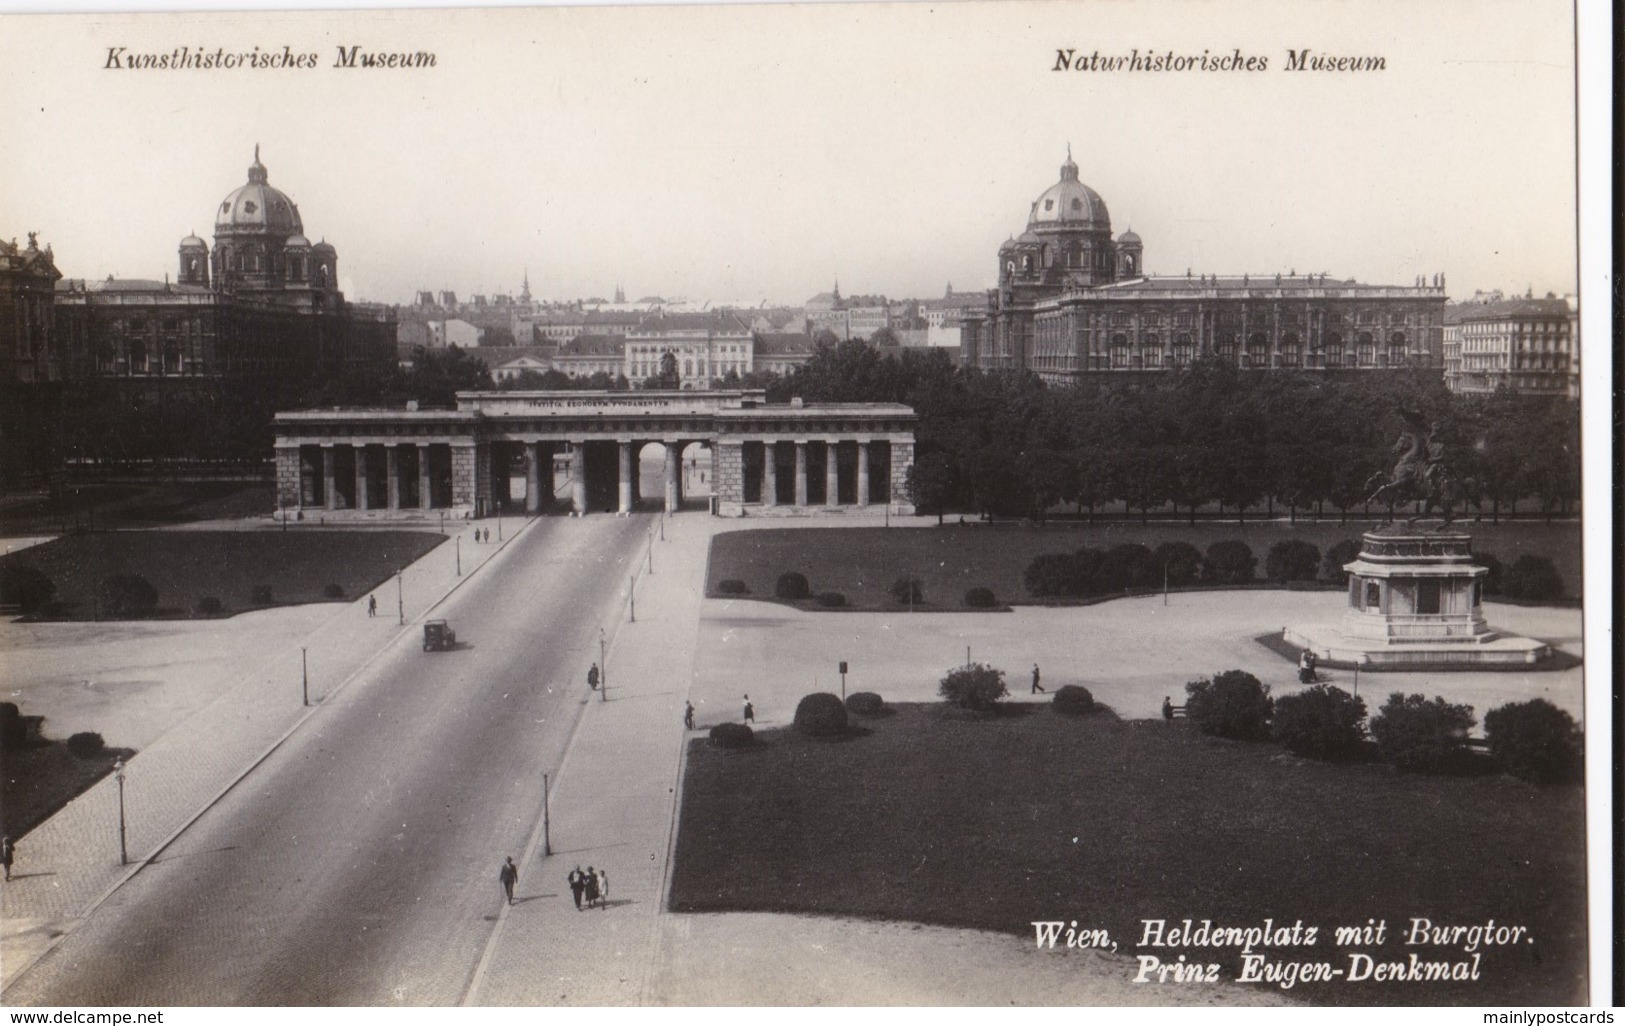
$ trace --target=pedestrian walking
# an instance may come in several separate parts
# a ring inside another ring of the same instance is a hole
[[[599,870],[598,875],[600,905],[601,909],[607,902],[609,894],[609,888],[607,875],[607,871]]]
[[[1039,666],[1035,663],[1032,670],[1031,685],[1031,694],[1047,693],[1040,683],[1041,676]]]
[[[598,877],[593,867],[589,866],[586,872],[584,880],[585,890],[585,896],[587,900],[587,906],[591,908],[598,903],[600,896]]]
[[[10,882],[12,868],[15,857],[15,844],[9,836],[0,837],[0,863],[4,869],[4,879]]]
[[[754,708],[747,693],[743,700],[743,721],[746,723],[754,723]]]
[[[518,871],[510,855],[500,870],[499,879],[504,891],[508,904],[512,906],[514,888],[518,881]]]
[[[600,680],[600,671],[598,666],[595,662],[589,670],[587,676],[587,681],[591,690],[597,690]]]
[[[369,617],[376,617],[377,605],[377,600],[375,595],[369,595],[368,606],[368,613]]]
[[[576,909],[580,911],[582,907],[582,901],[585,888],[585,880],[581,869],[578,864],[570,873],[567,878],[573,897]]]
[[[685,708],[683,720],[685,728],[689,730],[693,730],[695,725],[694,722],[694,709],[690,701],[685,701]]]

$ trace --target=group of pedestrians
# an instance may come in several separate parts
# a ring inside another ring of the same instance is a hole
[[[476,528],[474,532],[474,539],[476,543],[490,543],[490,528]]]
[[[607,872],[590,866],[584,872],[578,864],[567,877],[577,911],[596,906],[601,909],[605,908],[608,896],[608,881]]]
[[[750,699],[748,693],[743,696],[742,713],[742,721],[747,724],[755,723],[754,706]],[[683,723],[686,730],[695,730],[695,710],[691,702],[685,700],[685,706],[683,716]]]

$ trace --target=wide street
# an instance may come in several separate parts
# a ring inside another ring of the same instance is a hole
[[[580,519],[542,518],[436,611],[458,630],[458,651],[425,654],[411,633],[400,640],[5,993],[8,1005],[215,1005],[452,1004],[464,999],[502,905],[496,874],[505,855],[526,866],[526,844],[541,819],[544,773],[556,773],[588,694],[584,671],[598,656],[599,628],[619,616],[630,566],[648,539],[648,519],[599,516]]]

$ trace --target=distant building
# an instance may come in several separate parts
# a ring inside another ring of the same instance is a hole
[[[62,359],[57,345],[54,308],[56,282],[62,277],[56,266],[50,246],[40,250],[35,233],[29,233],[26,248],[14,242],[0,241],[0,384],[59,381],[62,375]]]
[[[709,389],[730,372],[742,377],[754,370],[754,345],[750,327],[741,317],[730,312],[715,313],[661,313],[644,319],[625,337],[625,365],[622,371],[630,381],[639,382],[661,373],[663,359],[669,354],[675,361],[681,389]]]
[[[815,344],[811,336],[804,332],[760,332],[755,334],[754,357],[754,366],[757,371],[769,372],[782,376],[788,376],[807,363],[813,355]]]
[[[1033,202],[1026,231],[999,247],[999,284],[976,309],[962,314],[961,360],[967,367],[1034,372],[1050,384],[1066,384],[1093,374],[1156,371],[1182,367],[1200,356],[1215,356],[1247,369],[1375,370],[1407,367],[1442,368],[1444,275],[1405,286],[1376,286],[1315,274],[1151,276],[1144,269],[1142,239],[1131,230],[1113,238],[1108,211],[1100,196],[1081,181],[1069,153],[1058,181]]]
[[[1504,388],[1525,394],[1579,397],[1578,309],[1575,303],[1549,293],[1545,298],[1524,297],[1507,300],[1498,298],[1454,304],[1444,310],[1444,356],[1445,384],[1454,392],[1483,395]]]
[[[567,342],[559,345],[552,359],[553,368],[573,378],[586,378],[598,373],[606,374],[612,379],[625,374],[625,337],[620,335],[602,335],[582,334]]]
[[[443,318],[438,320],[431,320],[426,323],[428,331],[428,348],[442,349],[454,346],[465,349],[474,348],[479,344],[480,329],[475,325],[459,318]]]

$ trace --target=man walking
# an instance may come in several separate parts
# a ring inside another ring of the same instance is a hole
[[[577,911],[581,911],[583,894],[585,887],[585,882],[583,874],[578,864],[567,877]]]
[[[694,730],[694,709],[690,701],[685,701],[685,710],[683,720],[686,730]]]
[[[377,604],[376,595],[369,595],[368,606],[368,614],[371,619],[376,617]]]
[[[745,694],[743,702],[743,721],[746,723],[754,723],[754,708],[749,698],[748,694]]]
[[[0,863],[4,869],[4,880],[11,881],[11,872],[15,856],[15,844],[9,836],[0,837]]]
[[[514,888],[518,880],[518,871],[510,855],[500,870],[499,879],[504,891],[508,904],[512,906]]]
[[[598,665],[594,663],[589,670],[587,676],[587,681],[591,690],[597,691],[600,679],[600,673]]]
[[[1031,685],[1031,694],[1043,693],[1047,693],[1040,683],[1040,671],[1039,666],[1035,663],[1032,670]]]
[[[593,867],[589,866],[584,877],[585,894],[589,908],[595,905],[599,899],[599,887],[598,878]]]
[[[601,902],[600,907],[604,907],[602,903],[606,903],[609,895],[608,884],[607,871],[599,869],[598,874],[599,894]]]

